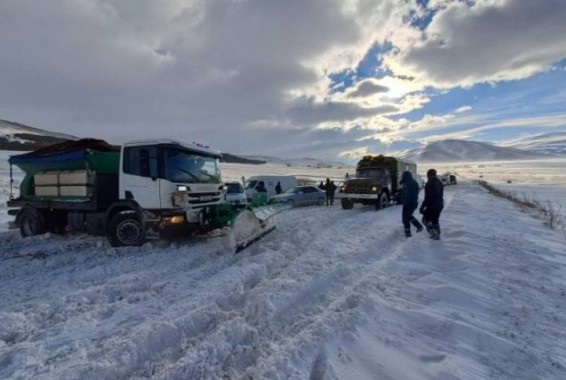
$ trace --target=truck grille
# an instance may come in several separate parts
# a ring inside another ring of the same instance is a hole
[[[376,185],[372,185],[367,183],[361,183],[357,182],[359,183],[348,183],[346,186],[345,193],[354,194],[367,194],[372,192],[371,188]]]
[[[188,196],[188,203],[192,205],[206,204],[215,203],[219,202],[221,198],[221,192],[212,192],[210,193],[197,193],[187,194]]]

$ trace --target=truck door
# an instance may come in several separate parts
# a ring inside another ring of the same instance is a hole
[[[133,198],[141,207],[148,209],[157,209],[161,208],[160,201],[160,188],[158,172],[157,147],[153,146],[133,146],[124,148],[123,167],[123,175],[120,198],[125,199],[129,199]]]

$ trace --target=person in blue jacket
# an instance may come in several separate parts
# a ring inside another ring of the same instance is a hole
[[[437,173],[435,169],[430,169],[427,173],[427,182],[425,186],[425,197],[420,209],[420,213],[423,214],[423,221],[425,223],[431,239],[439,241],[441,232],[439,222],[439,218],[444,205],[443,196],[443,191],[444,187],[441,181],[437,177]]]
[[[404,171],[399,185],[402,185],[402,201],[403,205],[402,212],[402,222],[404,226],[405,237],[411,237],[411,224],[415,227],[417,232],[422,231],[423,227],[421,223],[413,216],[414,211],[417,210],[419,189],[418,183],[414,180],[411,171]]]

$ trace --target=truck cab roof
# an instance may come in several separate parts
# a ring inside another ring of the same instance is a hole
[[[123,144],[125,146],[132,146],[155,145],[161,145],[176,146],[180,148],[185,149],[206,155],[221,158],[222,154],[218,151],[212,149],[207,145],[195,142],[190,143],[181,142],[176,140],[170,139],[150,139],[146,140],[136,140],[128,141]]]

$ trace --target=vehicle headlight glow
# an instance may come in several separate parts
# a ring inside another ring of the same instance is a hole
[[[185,192],[189,190],[188,186],[182,185],[178,185],[177,187],[177,191]]]
[[[378,190],[376,186],[375,186],[370,189],[374,192],[378,192],[376,191]]]
[[[173,215],[175,216],[164,217],[162,220],[162,224],[163,226],[167,226],[177,224],[182,223],[186,220],[185,219],[184,215]]]

